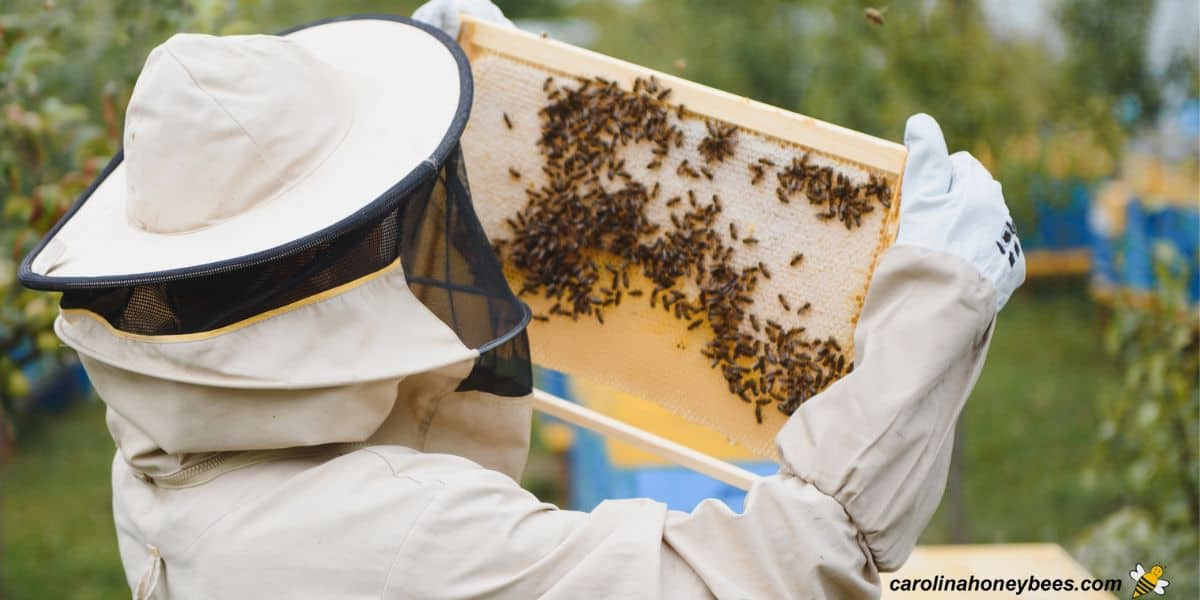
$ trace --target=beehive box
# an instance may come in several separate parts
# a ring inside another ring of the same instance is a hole
[[[529,334],[536,363],[650,400],[688,419],[717,430],[759,455],[775,457],[774,435],[798,405],[851,369],[853,329],[876,261],[895,235],[905,150],[902,146],[548,39],[466,18],[459,38],[470,59],[475,82],[474,107],[462,144],[478,216],[504,263],[508,279],[536,315]]]

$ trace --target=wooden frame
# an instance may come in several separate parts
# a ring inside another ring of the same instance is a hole
[[[605,437],[625,442],[687,468],[746,491],[761,477],[746,470],[632,426],[539,389],[535,389],[532,398],[534,408],[546,414],[597,433]]]
[[[610,80],[627,89],[632,88],[635,79],[653,77],[672,90],[671,103],[685,105],[688,114],[715,118],[788,147],[798,147],[856,167],[866,172],[883,175],[891,182],[894,202],[883,214],[876,244],[877,250],[868,268],[873,270],[878,257],[894,238],[898,221],[901,178],[908,151],[901,145],[662,73],[558,41],[478,20],[463,14],[459,41],[472,62],[495,56],[552,73],[569,77],[596,76]],[[538,390],[534,393],[533,404],[536,409],[611,438],[626,442],[688,468],[745,490],[760,477],[733,465],[589,409]],[[768,441],[753,449],[766,457],[764,446],[774,446]],[[859,295],[859,302],[867,290],[865,281]]]

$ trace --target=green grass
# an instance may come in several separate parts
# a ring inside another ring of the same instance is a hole
[[[964,414],[966,531],[952,531],[944,502],[922,543],[946,543],[963,534],[969,542],[1053,541],[1068,545],[1079,532],[1120,505],[1123,495],[1114,474],[1085,487],[1078,475],[1095,457],[1096,400],[1107,387],[1116,385],[1118,375],[1099,347],[1103,311],[1091,303],[1077,283],[1030,286],[1010,302],[1000,321],[985,370]],[[113,446],[104,427],[102,406],[91,401],[58,416],[42,418],[37,429],[25,437],[23,449],[6,470],[2,490],[4,598],[128,598],[118,559],[111,519],[108,475]],[[535,451],[525,482],[547,497],[561,495],[556,461]]]
[[[62,414],[41,418],[23,440],[24,446],[12,462],[4,467],[3,482],[0,486],[0,514],[3,542],[3,579],[0,597],[11,600],[53,598],[89,599],[128,598],[129,592],[120,566],[112,517],[109,471],[115,448],[105,426],[103,406],[97,401],[88,401]]]

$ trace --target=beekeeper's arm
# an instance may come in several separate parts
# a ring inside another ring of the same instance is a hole
[[[1025,261],[998,184],[978,161],[963,151],[949,157],[939,125],[926,114],[910,118],[904,139],[910,151],[904,177],[898,238],[875,270],[855,333],[855,370],[801,407],[777,436],[782,472],[753,487],[743,516],[733,516],[713,502],[688,515],[672,513],[665,522],[663,541],[703,578],[714,594],[730,597],[854,597],[877,593],[877,571],[892,571],[902,566],[940,502],[945,487],[957,419],[982,367],[996,314],[1025,276]],[[862,556],[855,555],[848,539],[856,539],[863,547]]]

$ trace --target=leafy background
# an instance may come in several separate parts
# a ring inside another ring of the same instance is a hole
[[[1146,53],[1153,1],[1062,0],[1049,2],[1057,38],[1000,35],[990,26],[989,5],[974,0],[896,1],[887,6],[882,27],[863,19],[864,3],[828,0],[728,2],[717,0],[513,0],[499,3],[515,19],[577,19],[585,23],[594,49],[879,136],[900,140],[906,116],[925,111],[938,118],[953,149],[969,149],[997,175],[1020,226],[1032,225],[1036,191],[1061,180],[1093,182],[1114,176],[1133,135],[1151,126],[1180,99],[1200,96],[1196,55],[1173,55],[1164,69],[1149,68]],[[29,407],[29,371],[51,371],[72,358],[50,331],[58,303],[53,295],[25,290],[15,283],[15,266],[118,149],[125,105],[146,53],[174,32],[184,30],[227,34],[272,31],[325,16],[363,12],[411,13],[417,2],[302,0],[9,0],[0,7],[0,386],[0,452],[8,457],[3,488],[3,566],[0,592],[5,597],[109,598],[128,595],[118,563],[109,510],[107,466],[113,452],[95,399],[52,415]],[[1136,561],[1163,561],[1177,597],[1197,597],[1198,467],[1197,324],[1172,265],[1197,259],[1163,251],[1159,259],[1161,288],[1154,299],[1100,306],[1089,300],[1082,280],[1029,284],[1011,302],[962,426],[961,477],[922,542],[1061,542],[1099,576],[1120,576]],[[549,500],[564,500],[560,458],[538,448],[525,484]]]

